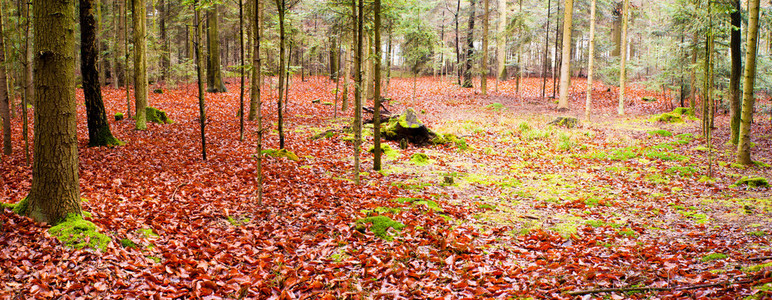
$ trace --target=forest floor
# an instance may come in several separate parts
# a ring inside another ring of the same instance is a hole
[[[597,84],[592,121],[584,123],[584,80],[574,79],[569,112],[558,112],[552,99],[540,100],[540,79],[525,79],[522,97],[515,97],[515,82],[490,83],[490,95],[481,95],[478,89],[462,89],[443,79],[419,78],[417,99],[411,99],[412,79],[392,79],[389,108],[396,113],[412,107],[432,130],[464,137],[469,149],[447,146],[400,149],[398,143],[387,142],[394,151],[385,159],[383,172],[372,171],[372,154],[363,151],[362,184],[352,183],[353,149],[346,132],[312,140],[314,134],[347,126],[352,110],[333,116],[334,82],[315,76],[302,83],[297,76],[291,87],[286,128],[287,147],[301,159],[265,158],[263,204],[256,201],[256,123],[247,121],[244,141],[239,140],[238,86],[230,83],[228,93],[207,95],[207,161],[201,160],[196,89],[191,84],[150,95],[150,105],[166,111],[174,123],[165,125],[149,124],[147,131],[135,131],[132,120],[112,121],[112,114],[126,111],[125,90],[103,89],[114,135],[128,144],[113,148],[88,148],[85,108],[79,91],[78,122],[82,206],[96,225],[113,240],[104,251],[67,249],[47,232],[47,227],[3,209],[0,213],[0,298],[181,298],[338,299],[405,298],[604,299],[742,298],[759,299],[772,296],[772,202],[770,189],[733,185],[743,176],[772,178],[772,130],[767,116],[759,116],[752,130],[754,167],[733,164],[735,147],[728,144],[728,116],[717,115],[713,150],[708,151],[697,120],[671,124],[651,121],[651,116],[673,109],[656,93],[630,87],[627,116],[616,116],[617,89]],[[30,189],[32,167],[25,165],[19,117],[14,126],[14,153],[0,162],[0,202],[12,203],[22,199]],[[266,93],[263,112],[269,126],[264,148],[278,148],[275,94]],[[557,116],[574,116],[583,121],[576,129],[546,125]],[[594,289],[621,289],[573,296],[568,292]],[[410,160],[417,152],[427,155],[428,162]],[[364,150],[372,144],[372,135],[365,134]],[[643,96],[657,96],[657,102],[642,101]]]

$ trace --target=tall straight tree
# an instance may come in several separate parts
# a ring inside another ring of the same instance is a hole
[[[596,12],[597,0],[592,0],[591,5],[590,20],[590,30],[589,45],[588,64],[587,85],[586,98],[585,117],[586,121],[590,122],[590,117],[592,104],[593,76],[595,49],[595,34]]]
[[[741,32],[742,20],[740,0],[736,0],[731,4],[735,7],[731,14],[731,27],[730,42],[731,64],[731,71],[729,89],[731,118],[730,116],[731,138],[732,144],[737,144],[739,139],[740,116],[741,112],[740,107],[740,98],[741,94],[740,87],[740,81],[742,69],[741,52],[742,41]]]
[[[239,50],[240,58],[240,95],[239,97],[240,103],[238,115],[240,118],[240,130],[239,139],[242,140],[244,139],[244,104],[245,82],[245,74],[244,70],[245,66],[245,57],[244,32],[244,28],[243,24],[244,20],[243,11],[243,0],[239,0],[238,4],[239,8],[239,34],[240,52]]]
[[[506,28],[507,12],[507,0],[499,0],[498,4],[499,18],[498,22],[497,49],[497,59],[498,63],[497,68],[497,73],[496,75],[499,81],[505,81],[507,76],[506,71],[506,46],[507,40],[505,32]]]
[[[624,115],[625,86],[626,84],[626,70],[627,48],[627,40],[629,5],[629,0],[624,0],[622,16],[622,27],[620,49],[620,63],[619,94],[618,111],[618,115]]]
[[[756,74],[756,58],[758,42],[759,14],[759,0],[749,0],[748,19],[748,26],[746,54],[743,87],[743,98],[741,120],[739,131],[739,135],[736,162],[742,164],[749,165],[753,163],[750,156],[750,131],[754,109],[755,100],[754,95],[754,86]]]
[[[18,213],[32,217],[36,221],[54,225],[62,221],[70,214],[81,215],[78,161],[75,90],[74,85],[74,75],[75,19],[75,0],[50,1],[46,0],[33,0],[34,29],[34,83],[35,87],[34,134],[34,154],[31,189],[26,199],[27,203]]]
[[[262,66],[262,62],[260,52],[260,41],[262,33],[262,11],[263,6],[261,1],[254,0],[253,6],[254,17],[253,15],[252,30],[254,36],[253,49],[253,54],[252,58],[253,62],[250,93],[250,101],[249,120],[258,120],[258,123],[261,122],[260,118],[261,112],[259,111],[260,107],[261,97],[260,93],[262,82],[262,74],[261,70]]]
[[[114,146],[122,144],[112,135],[107,118],[101,92],[101,88],[99,78],[99,73],[97,69],[98,53],[96,38],[97,21],[94,15],[95,5],[95,0],[79,0],[80,15],[81,41],[81,71],[83,79],[83,84],[84,95],[87,112],[87,121],[89,136],[89,146]]]
[[[547,13],[547,20],[545,32],[545,42],[543,58],[542,73],[543,80],[542,81],[542,87],[541,98],[543,99],[545,98],[546,82],[547,78],[548,62],[549,37],[550,27],[550,18],[551,0],[548,0]]]
[[[481,91],[483,95],[487,95],[487,84],[488,62],[488,46],[489,24],[489,0],[483,0],[484,5],[483,22],[483,32],[482,47],[483,52],[481,60]]]
[[[474,51],[474,39],[473,35],[474,31],[475,9],[476,0],[470,0],[470,14],[468,23],[467,40],[466,63],[464,71],[464,79],[461,87],[468,88],[473,88],[472,77],[472,71]]]
[[[275,0],[278,12],[279,20],[279,34],[280,38],[279,49],[279,75],[277,104],[278,112],[278,123],[277,127],[279,134],[279,141],[280,149],[284,149],[285,145],[285,139],[283,127],[284,123],[283,114],[283,93],[286,63],[285,62],[285,49],[286,45],[285,28],[285,19],[286,5],[285,0]]]
[[[223,82],[221,68],[220,52],[219,29],[218,21],[219,9],[219,5],[213,4],[210,11],[207,11],[207,60],[207,92],[213,93],[228,92]]]
[[[355,70],[355,93],[354,130],[354,180],[356,184],[360,184],[360,152],[362,137],[361,138],[362,122],[362,74],[363,53],[364,17],[364,0],[359,0],[357,5],[355,5],[356,1],[352,1],[352,12],[355,19],[354,36],[356,43]]]
[[[560,91],[558,107],[559,110],[568,110],[568,95],[570,80],[570,74],[571,48],[572,44],[571,42],[572,30],[573,0],[564,0],[564,7],[563,33],[562,52],[562,58],[560,74]]]
[[[116,21],[116,38],[114,42],[115,55],[113,57],[114,75],[113,84],[116,89],[122,86],[126,86],[126,58],[127,54],[125,50],[126,38],[125,30],[126,26],[126,0],[115,0],[117,4],[117,8],[114,14],[114,18]],[[129,112],[128,116],[131,116]]]
[[[164,82],[167,78],[167,73],[169,69],[170,65],[170,55],[168,45],[167,29],[166,22],[167,22],[169,13],[166,7],[166,0],[159,0],[157,5],[159,14],[158,18],[158,22],[161,47],[160,52],[160,57],[159,61],[160,67],[160,80]]]
[[[134,47],[134,83],[135,105],[136,118],[135,119],[135,130],[143,130],[147,129],[146,118],[146,108],[148,104],[148,95],[147,91],[148,87],[147,76],[146,41],[146,9],[144,0],[132,0],[132,17],[134,29],[133,33]]]
[[[34,98],[32,58],[32,48],[30,44],[30,39],[31,23],[29,7],[30,3],[27,1],[22,5],[25,22],[24,53],[24,75],[25,93],[24,102],[22,105],[23,114],[22,115],[23,120],[22,123],[23,127],[22,132],[24,141],[25,157],[25,162],[27,166],[30,162],[29,143],[28,120],[28,110],[27,108],[28,104],[32,102]]]
[[[374,44],[375,48],[374,71],[374,111],[373,115],[374,131],[374,164],[373,168],[377,171],[381,170],[381,149],[380,132],[381,118],[380,114],[381,98],[381,64],[382,60],[381,45],[381,0],[375,0],[374,7]]]
[[[11,126],[10,101],[7,86],[7,75],[6,64],[4,35],[2,18],[3,14],[1,7],[0,10],[0,117],[2,117],[3,123],[2,125],[3,129],[3,152],[6,156],[12,154],[11,135]]]
[[[194,9],[195,43],[194,43],[198,93],[199,115],[200,134],[202,149],[202,158],[205,162],[207,160],[206,149],[206,139],[205,130],[206,118],[205,105],[204,82],[204,77],[202,67],[202,59],[203,55],[202,44],[202,38],[203,34],[202,23],[200,16],[200,10],[201,8],[198,4],[198,0],[194,0]]]

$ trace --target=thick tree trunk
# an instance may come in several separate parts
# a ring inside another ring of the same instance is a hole
[[[250,103],[249,120],[258,120],[258,124],[261,122],[260,117],[261,114],[260,109],[261,95],[260,95],[262,83],[262,62],[260,52],[260,46],[262,31],[262,2],[259,3],[255,0],[255,5],[252,26],[252,30],[254,35],[253,50],[253,65],[251,81],[250,96]]]
[[[34,157],[31,188],[28,196],[26,209],[21,212],[39,222],[45,222],[52,225],[61,222],[70,214],[81,215],[78,169],[78,160],[75,91],[74,86],[74,75],[75,19],[75,0],[50,1],[40,0],[33,0],[35,58],[34,63],[35,106],[34,115]]]
[[[589,44],[588,65],[587,85],[587,89],[585,113],[585,118],[589,123],[591,113],[592,101],[593,81],[593,77],[595,49],[595,34],[596,12],[596,4],[597,0],[592,0],[590,17],[591,17]]]
[[[496,75],[499,81],[504,81],[507,79],[506,66],[506,46],[507,40],[505,32],[506,28],[507,9],[506,0],[498,0],[498,8],[499,14],[498,27],[497,50],[497,58],[498,62]]]
[[[133,12],[132,16],[134,29],[133,40],[134,38],[134,75],[135,113],[136,111],[135,126],[135,130],[143,130],[147,129],[146,120],[146,114],[145,110],[148,104],[147,97],[147,91],[148,87],[146,61],[146,21],[145,23],[146,9],[144,0],[132,0]]]
[[[611,35],[612,42],[614,46],[611,53],[611,56],[619,56],[621,52],[620,50],[622,39],[622,28],[623,18],[624,18],[622,13],[624,9],[622,1],[615,3],[614,8],[612,15],[614,16],[613,21]]]
[[[626,84],[626,65],[627,53],[626,49],[627,45],[627,32],[628,22],[629,0],[624,0],[624,4],[622,14],[622,36],[620,45],[621,49],[620,58],[620,75],[618,113],[618,115],[624,115],[625,86]]]
[[[750,131],[754,109],[754,83],[756,75],[756,58],[758,42],[759,14],[759,0],[750,0],[748,14],[749,14],[747,42],[743,87],[743,98],[741,120],[740,127],[736,162],[742,164],[749,165],[753,163],[750,156]]]
[[[94,0],[80,0],[81,55],[81,71],[83,79],[83,86],[86,109],[87,109],[87,121],[89,136],[89,146],[115,146],[121,143],[112,135],[109,124],[106,117],[104,104],[102,98],[99,76],[96,64],[98,60],[98,53],[96,41],[96,22],[93,11],[94,9]]]
[[[207,12],[207,69],[206,73],[207,77],[207,92],[213,93],[228,92],[223,82],[221,69],[219,31],[218,21],[219,9],[218,10],[219,5],[213,5],[212,9]]]
[[[560,87],[558,109],[562,110],[564,109],[568,109],[568,96],[570,81],[570,72],[571,50],[572,21],[573,5],[573,0],[565,0],[563,30],[562,55],[562,59],[560,75]]]
[[[464,72],[464,80],[461,87],[468,88],[473,88],[472,77],[472,71],[474,51],[474,40],[473,35],[474,31],[475,9],[476,0],[470,0],[470,13],[468,25],[467,38],[467,51],[466,64]]]
[[[742,17],[741,12],[740,0],[734,0],[735,11],[731,12],[731,22],[732,26],[731,31],[730,45],[731,61],[731,71],[729,88],[730,96],[730,107],[731,115],[730,119],[731,133],[731,140],[733,144],[737,144],[739,139],[740,116],[741,112],[740,107],[740,81],[742,69],[741,50],[742,43],[741,38]]]
[[[3,21],[2,19],[3,13],[0,7],[0,117],[2,118],[3,138],[3,153],[6,155],[12,155],[11,125],[10,102],[8,90],[7,91],[8,83],[6,65],[4,34],[3,27]]]
[[[484,5],[483,24],[483,32],[482,47],[483,53],[481,59],[481,91],[483,95],[487,95],[487,84],[488,62],[488,45],[489,23],[489,0],[483,0]]]

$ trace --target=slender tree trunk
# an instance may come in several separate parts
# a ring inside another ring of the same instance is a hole
[[[705,48],[705,57],[704,72],[705,70],[704,92],[702,104],[702,125],[703,137],[709,142],[711,137],[710,135],[711,131],[710,131],[712,123],[713,86],[713,42],[712,7],[712,3],[708,1],[708,19],[709,23],[708,27],[708,31],[706,35]]]
[[[626,78],[627,38],[628,17],[629,5],[629,0],[624,0],[624,3],[622,15],[622,31],[620,61],[620,75],[618,113],[618,115],[624,115],[624,108],[625,92]]]
[[[115,42],[116,55],[114,57],[114,62],[113,62],[115,71],[114,78],[114,87],[116,88],[127,85],[126,76],[126,57],[127,55],[125,47],[127,38],[125,33],[126,29],[126,0],[115,0],[118,4],[118,8],[115,15],[117,25],[116,32],[117,38]]]
[[[246,67],[245,62],[244,27],[243,4],[243,0],[239,0],[239,27],[240,57],[240,98],[239,96],[240,103],[239,110],[238,114],[240,119],[240,130],[239,139],[243,141],[244,137],[244,111],[245,77],[245,73],[244,68]]]
[[[755,101],[754,96],[754,86],[756,74],[756,58],[758,42],[759,14],[759,0],[748,0],[749,9],[748,11],[749,19],[748,24],[747,43],[743,87],[743,95],[742,110],[737,153],[736,162],[742,164],[749,165],[753,163],[750,156],[750,146],[751,140],[750,131],[751,127]]]
[[[729,88],[730,98],[730,107],[731,115],[730,119],[731,135],[731,140],[733,144],[737,144],[739,139],[740,116],[741,112],[740,107],[740,98],[741,94],[740,87],[740,78],[742,70],[741,49],[742,44],[741,37],[742,16],[741,13],[740,0],[735,0],[733,3],[735,9],[731,14],[731,35],[730,42],[731,64],[731,71]]]
[[[168,45],[167,28],[166,24],[168,17],[168,12],[165,0],[159,0],[158,4],[159,18],[159,30],[161,46],[160,53],[160,81],[165,82],[167,79],[168,75],[167,73],[170,66],[170,57]]]
[[[596,4],[597,0],[592,0],[590,18],[591,18],[590,29],[589,45],[588,64],[587,87],[586,103],[585,114],[585,118],[587,122],[589,122],[591,113],[592,101],[593,81],[593,77],[595,50],[595,34],[596,12]]]
[[[252,0],[254,4],[254,36],[254,52],[255,68],[257,68],[257,76],[253,75],[253,86],[252,84],[253,95],[257,95],[255,103],[255,118],[257,122],[257,154],[256,168],[257,192],[258,204],[262,206],[263,193],[262,158],[263,137],[262,112],[262,101],[260,96],[262,84],[261,72],[259,70],[261,65],[260,50],[262,34],[262,25],[261,23],[263,18],[262,11],[262,2],[256,0]],[[252,74],[256,74],[254,70]]]
[[[483,28],[483,37],[482,44],[483,52],[481,60],[481,91],[483,95],[487,95],[487,84],[488,62],[488,46],[489,24],[489,0],[483,0],[484,5]],[[505,1],[501,0],[499,1]]]
[[[132,16],[134,28],[134,85],[136,121],[135,126],[135,130],[143,130],[147,129],[146,120],[146,114],[145,110],[148,104],[147,97],[147,91],[148,85],[146,63],[146,21],[145,23],[146,9],[144,0],[132,0],[133,10]]]
[[[461,70],[461,65],[460,58],[461,60],[460,43],[459,18],[461,0],[457,0],[457,9],[454,15],[455,29],[455,46],[456,58],[457,80],[457,84],[461,86],[461,79],[462,75]],[[391,33],[390,35],[390,46],[391,44]]]
[[[557,79],[558,65],[560,65],[562,57],[558,51],[561,40],[561,26],[559,26],[560,22],[560,6],[561,2],[558,0],[557,3],[556,18],[557,18],[556,22],[555,35],[554,49],[555,57],[551,65],[552,89],[553,87],[552,99],[556,99]]]
[[[286,63],[285,62],[285,36],[284,27],[285,11],[286,9],[284,0],[275,0],[278,9],[279,21],[279,30],[280,40],[279,49],[280,47],[279,56],[279,72],[278,95],[277,103],[278,113],[278,125],[280,150],[285,148],[285,139],[283,127],[284,123],[283,117],[283,94],[285,70]]]
[[[75,18],[75,0],[50,1],[40,0],[33,0],[35,58],[34,63],[35,104],[34,117],[34,155],[31,190],[28,196],[26,210],[21,212],[37,221],[54,225],[62,221],[70,214],[81,215],[79,183],[75,92],[74,87],[74,76]]]
[[[390,85],[391,74],[392,60],[393,38],[392,40],[393,34],[392,35],[393,25],[390,20],[388,41],[387,52],[388,57],[386,61],[387,65],[386,66],[386,80],[384,92],[384,97],[387,97]]]
[[[206,118],[205,105],[204,82],[204,77],[202,67],[202,59],[203,55],[202,46],[202,38],[203,34],[202,23],[199,9],[198,0],[194,0],[194,11],[195,41],[194,46],[196,66],[199,112],[199,117],[200,133],[202,149],[202,158],[205,162],[207,160],[206,149],[206,139],[205,132]]]
[[[349,83],[351,75],[352,53],[355,47],[354,37],[352,35],[352,43],[350,49],[346,49],[344,55],[345,59],[344,64],[344,75],[342,95],[341,111],[346,111],[348,108]]]
[[[505,32],[506,28],[507,9],[507,5],[506,0],[499,0],[498,10],[499,12],[498,33],[497,44],[497,60],[498,58],[497,74],[496,75],[499,81],[504,81],[507,79],[506,68],[506,46],[507,40]]]
[[[380,135],[381,117],[380,113],[381,97],[381,63],[382,59],[381,48],[381,0],[375,0],[374,7],[374,44],[375,48],[374,69],[374,111],[373,115],[374,129],[374,170],[379,171],[381,170],[381,139]]]
[[[8,90],[7,91],[8,83],[6,66],[5,47],[5,38],[3,29],[3,15],[2,8],[0,8],[0,116],[3,122],[2,126],[3,130],[3,153],[6,155],[12,155],[11,123],[10,102]]]
[[[33,75],[32,64],[32,47],[30,47],[30,40],[31,22],[29,8],[29,2],[25,0],[22,6],[24,15],[25,22],[24,55],[24,73],[25,94],[24,101],[22,104],[23,115],[22,113],[23,122],[22,123],[23,127],[22,132],[24,141],[25,153],[25,164],[29,165],[30,163],[28,121],[28,105],[34,101]]]
[[[357,185],[360,184],[360,161],[362,120],[362,84],[363,42],[364,30],[363,26],[364,14],[364,0],[358,0],[358,7],[354,9],[354,4],[352,0],[352,10],[356,19],[356,35],[355,33],[356,45],[355,74],[356,79],[355,86],[355,97],[354,130],[354,180]]]
[[[693,35],[693,41],[691,59],[690,82],[690,108],[694,110],[696,105],[697,89],[696,86],[696,75],[697,51],[697,35],[695,32]]]
[[[223,82],[221,69],[219,31],[218,19],[219,11],[219,5],[215,4],[210,11],[207,12],[207,54],[207,92],[214,93],[228,92]]]
[[[473,35],[474,31],[475,9],[476,0],[470,0],[470,15],[468,25],[469,23],[467,34],[467,51],[466,64],[464,72],[464,79],[462,87],[467,88],[473,88],[472,77],[472,71],[474,51],[474,40]]]
[[[112,134],[106,117],[104,104],[102,98],[99,75],[97,68],[98,54],[96,39],[96,21],[94,15],[94,0],[80,0],[81,55],[81,71],[83,79],[83,86],[86,109],[87,109],[87,121],[89,136],[89,147],[100,146],[114,146],[122,144]]]
[[[551,4],[551,0],[548,0],[547,15],[547,21],[545,33],[545,42],[543,58],[543,62],[542,77],[543,77],[542,88],[541,98],[543,99],[545,98],[546,82],[547,78],[548,62],[549,42],[550,22]]]
[[[259,117],[261,115],[260,108],[261,96],[260,94],[262,82],[262,74],[261,70],[262,66],[262,62],[260,52],[260,43],[262,31],[262,2],[258,2],[257,0],[253,0],[255,3],[253,20],[252,24],[254,37],[253,48],[253,65],[251,81],[250,96],[250,101],[249,120],[251,121],[258,120],[258,124],[260,122]]]
[[[562,55],[560,86],[560,91],[558,109],[563,110],[563,109],[568,110],[568,97],[570,81],[570,72],[571,50],[572,42],[571,44],[572,26],[573,0],[565,0],[564,11]]]

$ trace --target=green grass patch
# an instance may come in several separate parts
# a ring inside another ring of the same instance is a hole
[[[628,147],[624,148],[616,149],[606,152],[607,151],[599,151],[588,154],[582,157],[590,159],[606,160],[619,161],[628,160],[639,156],[640,148],[634,147]]]
[[[665,173],[670,174],[676,174],[679,176],[683,176],[683,177],[696,175],[699,171],[698,169],[688,166],[684,167],[678,166],[674,166],[669,168],[665,171]]]
[[[770,186],[766,178],[760,177],[743,177],[734,184],[729,187],[733,187],[746,186],[750,188],[770,187]]]
[[[747,233],[747,234],[753,236],[762,237],[767,235],[767,233],[763,231],[752,231]]]
[[[649,151],[645,155],[647,158],[652,159],[658,159],[664,161],[684,161],[688,160],[688,157],[678,154],[670,152]]]
[[[299,161],[299,157],[291,151],[290,151],[286,149],[266,149],[261,151],[265,156],[276,157],[274,158],[282,157],[288,159],[292,161]]]
[[[666,130],[658,129],[660,130],[654,130],[646,132],[650,135],[655,135],[665,137],[670,137],[674,135],[670,132]]]
[[[726,255],[722,253],[713,253],[706,255],[699,259],[703,262],[705,262],[717,260],[722,260],[727,258],[727,255]]]
[[[410,160],[413,164],[421,166],[427,165],[431,163],[431,160],[430,160],[428,155],[424,153],[415,153],[411,156]]]
[[[366,224],[370,224],[372,225],[368,228],[378,237],[389,241],[393,241],[394,237],[387,231],[391,228],[395,228],[393,229],[400,231],[406,226],[404,224],[393,220],[386,216],[372,216],[365,218],[359,219],[355,221],[355,227],[358,231],[363,232],[367,228]]]
[[[500,111],[504,109],[504,105],[500,104],[502,103],[495,102],[497,103],[493,103],[486,106],[484,107],[487,109],[498,111]]]

